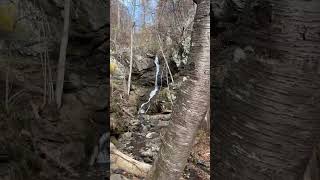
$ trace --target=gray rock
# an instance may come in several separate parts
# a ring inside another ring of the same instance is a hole
[[[158,127],[165,127],[169,125],[169,121],[159,121],[158,123]]]
[[[146,126],[142,125],[142,133],[147,133],[148,129]]]
[[[111,174],[110,179],[111,180],[127,180],[129,179],[123,176],[124,175],[116,174]]]
[[[154,138],[158,136],[158,133],[154,132],[150,132],[152,133],[148,133],[146,136],[146,138],[150,139]]]
[[[147,149],[146,151],[142,150],[141,151],[141,155],[144,157],[153,157],[155,155],[151,149]]]
[[[137,56],[136,54],[135,59],[133,66],[136,70],[137,68],[137,71],[142,72],[140,71],[145,70],[151,68],[155,66],[154,63],[154,59],[148,58],[138,55]]]
[[[130,139],[132,136],[132,132],[127,132],[123,134],[122,133],[122,138],[126,139]]]

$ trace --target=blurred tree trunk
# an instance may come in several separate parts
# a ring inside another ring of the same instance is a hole
[[[69,26],[70,16],[70,12],[71,0],[65,0],[64,11],[64,26],[61,43],[60,49],[59,60],[57,69],[57,73],[56,92],[56,98],[57,108],[60,108],[61,106],[63,90],[64,79],[65,69],[66,54],[68,41]]]
[[[244,0],[246,1],[233,0],[234,3],[224,3],[226,6],[213,6],[215,18],[215,24],[216,39],[221,41],[220,51],[213,52],[218,66],[222,67],[222,78],[213,81],[221,83],[214,92],[215,97],[213,109],[214,113],[213,122],[213,179],[222,180],[301,180],[314,147],[319,142],[320,134],[320,90],[319,62],[320,56],[320,1],[277,0],[259,1]]]
[[[192,36],[192,43],[190,56],[192,69],[189,73],[190,73],[189,79],[185,82],[178,96],[177,104],[174,107],[171,121],[166,132],[162,138],[163,144],[162,144],[157,158],[150,172],[148,179],[153,180],[176,180],[180,178],[187,162],[194,139],[199,126],[206,114],[209,103],[209,88],[210,44],[210,33],[209,0],[199,0],[197,3],[197,10],[194,20],[194,24]]]

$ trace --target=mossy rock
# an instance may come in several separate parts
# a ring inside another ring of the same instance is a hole
[[[11,3],[8,3],[4,4],[0,4],[0,31],[11,32],[15,31],[14,30],[14,27],[16,19],[16,14],[17,8],[15,4]]]

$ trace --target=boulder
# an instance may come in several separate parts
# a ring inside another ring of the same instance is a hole
[[[135,68],[138,72],[142,72],[144,70],[152,69],[154,66],[155,68],[154,59],[146,57],[144,57],[140,55],[135,55],[134,58],[133,68]]]

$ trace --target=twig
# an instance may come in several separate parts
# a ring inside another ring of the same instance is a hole
[[[123,108],[122,106],[121,108],[122,110],[131,117],[133,118],[135,116],[133,114],[128,111],[128,110]]]
[[[164,58],[166,66],[169,72],[172,83],[174,84],[174,82],[172,74],[170,68],[168,64],[168,62],[163,51],[162,45],[161,44],[161,40],[159,34],[157,35],[158,37],[158,41],[160,48],[160,52],[161,50],[162,55]]]

